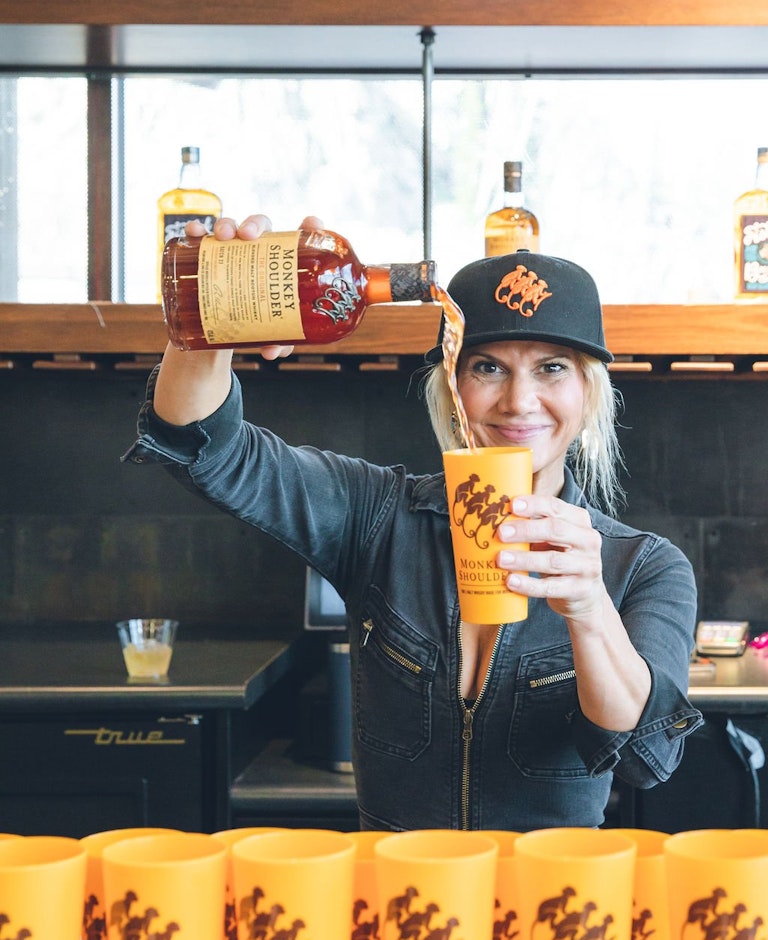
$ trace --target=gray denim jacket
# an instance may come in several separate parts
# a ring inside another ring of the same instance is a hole
[[[593,725],[579,710],[571,645],[565,623],[542,599],[531,599],[528,620],[501,627],[485,687],[472,708],[460,698],[459,614],[443,475],[412,476],[399,466],[385,467],[309,447],[292,447],[268,431],[243,422],[241,388],[234,374],[229,399],[209,419],[180,428],[165,424],[151,410],[154,374],[139,419],[139,437],[123,460],[165,464],[176,477],[214,503],[290,547],[332,583],[346,602],[350,628],[353,704],[353,760],[363,829],[473,828],[524,830],[553,826],[597,826],[602,823],[613,775],[644,789],[668,778],[682,758],[683,740],[702,720],[685,696],[696,612],[696,591],[691,567],[684,555],[666,539],[625,526],[587,506],[569,471],[560,498],[587,507],[594,527],[602,536],[603,579],[634,646],[649,664],[652,691],[638,726],[631,732],[613,732]]]

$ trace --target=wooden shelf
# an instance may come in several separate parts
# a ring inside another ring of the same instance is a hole
[[[607,4],[602,0],[526,0],[513,4],[505,0],[485,0],[481,5],[473,0],[391,0],[386,4],[362,4],[348,0],[268,0],[255,4],[250,0],[230,0],[225,4],[212,5],[195,0],[90,0],[65,5],[60,0],[0,0],[0,22],[102,24],[157,23],[198,24],[270,24],[453,25],[751,25],[768,24],[768,7],[758,0],[735,3],[731,0],[670,0],[628,0],[621,4]]]
[[[607,305],[604,309],[607,344],[616,356],[651,357],[669,356],[768,357],[768,304],[726,304],[722,305]],[[95,302],[57,305],[0,303],[0,358],[23,354],[160,354],[168,341],[159,305],[135,305]],[[363,355],[421,355],[434,344],[439,324],[440,308],[432,303],[372,306],[357,331],[339,344],[297,347],[297,353],[340,356]]]

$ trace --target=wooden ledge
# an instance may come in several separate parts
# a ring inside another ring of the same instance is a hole
[[[768,356],[768,304],[726,304],[722,305],[607,305],[604,310],[607,343],[616,356]],[[0,358],[29,353],[74,354],[160,354],[168,341],[159,305],[135,305],[95,302],[63,305],[0,303]],[[297,347],[297,354],[352,355],[420,355],[434,344],[439,327],[440,309],[436,304],[416,304],[371,306],[358,330],[342,342],[326,346],[310,345]]]

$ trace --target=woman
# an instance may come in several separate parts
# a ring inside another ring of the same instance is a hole
[[[509,570],[508,588],[530,597],[528,618],[522,623],[485,626],[460,622],[443,475],[419,476],[312,448],[292,448],[273,434],[243,421],[241,396],[228,351],[181,352],[169,345],[139,418],[139,439],[125,459],[165,463],[186,485],[295,550],[333,584],[347,603],[353,677],[353,760],[363,829],[457,828],[528,829],[561,825],[600,826],[614,773],[634,786],[648,787],[668,778],[681,759],[683,739],[702,719],[685,697],[696,612],[695,586],[689,562],[668,540],[623,526],[588,503],[583,492],[609,506],[617,499],[613,393],[609,382],[599,299],[590,275],[569,261],[521,253],[473,263],[457,274],[447,289],[465,312],[466,329],[457,382],[477,445],[516,444],[533,449],[534,493],[514,502],[515,520],[500,527],[498,565]],[[441,447],[459,445],[438,344],[428,355],[427,398],[434,429]],[[265,216],[252,216],[238,228],[230,219],[216,222],[216,238],[254,238],[270,227]],[[504,543],[531,543],[530,551],[504,549]],[[284,347],[264,349],[268,359],[287,354]]]

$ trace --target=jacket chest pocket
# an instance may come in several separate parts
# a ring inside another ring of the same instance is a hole
[[[360,632],[360,646],[354,686],[358,743],[369,749],[407,759],[414,759],[428,746],[431,736],[431,700],[438,650],[436,645],[412,629],[379,599],[379,603],[368,604]]]
[[[520,661],[508,741],[508,754],[520,771],[527,776],[537,778],[572,778],[588,776],[588,772],[573,743],[572,724],[579,707],[571,644],[559,646],[524,655]]]

